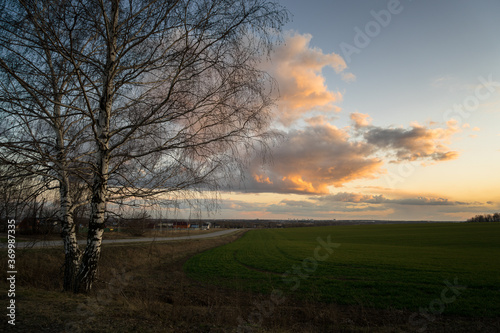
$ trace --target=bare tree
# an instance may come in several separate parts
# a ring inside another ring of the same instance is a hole
[[[483,214],[477,215],[467,220],[469,222],[500,222],[500,213],[495,213],[493,214]]]
[[[288,12],[274,2],[263,0],[98,0],[84,1],[75,0],[52,3],[48,1],[20,1],[33,27],[42,35],[35,43],[41,42],[61,59],[71,87],[68,99],[75,98],[75,103],[54,102],[56,106],[63,105],[83,119],[78,122],[82,128],[90,128],[93,143],[87,156],[92,156],[92,180],[89,229],[86,248],[81,259],[74,287],[75,292],[89,292],[97,272],[107,203],[116,200],[136,200],[167,199],[196,191],[217,191],[238,168],[247,151],[257,142],[265,143],[271,136],[267,129],[271,118],[273,79],[258,69],[258,62],[269,53]]]
[[[0,165],[0,187],[2,190],[0,193],[0,218],[2,225],[1,230],[6,231],[7,223],[7,219],[13,219],[19,221],[24,217],[28,215],[36,198],[44,193],[46,186],[39,177],[34,176],[30,174],[22,177],[18,177],[18,170],[13,170],[13,166]]]
[[[81,98],[75,84],[74,66],[53,48],[47,35],[40,28],[25,2],[10,2],[4,7],[1,15],[0,52],[0,111],[2,115],[0,130],[2,139],[0,143],[0,162],[7,172],[2,176],[14,179],[27,190],[25,178],[36,179],[38,188],[34,193],[55,189],[59,191],[59,210],[63,231],[65,254],[65,268],[64,289],[73,290],[74,278],[80,262],[81,254],[77,244],[73,214],[74,209],[86,203],[84,184],[90,171],[84,164],[93,153],[87,138],[91,123],[75,107]],[[37,15],[43,15],[44,20],[51,22],[57,30],[63,27],[65,21],[58,18],[58,13],[65,12],[63,8],[52,12],[43,7],[43,2],[36,2],[40,7]],[[80,194],[79,201],[72,201],[77,190]]]

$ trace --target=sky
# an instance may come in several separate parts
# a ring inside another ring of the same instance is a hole
[[[270,60],[262,65],[279,83],[279,95],[273,125],[284,136],[282,142],[272,148],[272,160],[263,163],[258,157],[250,163],[247,177],[242,187],[221,194],[218,211],[212,218],[258,219],[353,219],[462,221],[475,215],[500,211],[500,0],[467,1],[463,0],[385,0],[379,1],[341,0],[283,0],[279,2],[291,12],[291,21],[285,25],[283,42],[275,48]]]

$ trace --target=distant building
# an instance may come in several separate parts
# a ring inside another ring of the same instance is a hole
[[[20,234],[43,234],[56,233],[61,232],[61,227],[56,218],[41,218],[41,219],[33,217],[25,217],[16,227],[19,231]]]
[[[189,222],[183,221],[176,221],[174,222],[173,223],[173,228],[176,229],[187,229],[191,227],[191,224]]]
[[[159,228],[161,229],[166,228],[164,229],[169,229],[173,228],[173,223],[171,222],[159,222],[156,226],[155,228]]]
[[[32,217],[25,217],[16,227],[20,233],[25,234],[35,234],[39,233],[40,227],[40,221],[38,218]]]

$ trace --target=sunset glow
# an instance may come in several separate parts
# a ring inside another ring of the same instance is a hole
[[[346,219],[462,220],[478,214],[500,211],[500,126],[500,42],[498,38],[500,3],[491,0],[478,2],[460,1],[425,2],[417,1],[373,1],[367,2],[286,0],[281,2],[294,14],[282,42],[261,66],[276,79],[279,86],[279,97],[275,110],[274,128],[285,138],[277,145],[272,147],[272,159],[267,163],[252,161],[244,185],[223,193],[217,218]]]

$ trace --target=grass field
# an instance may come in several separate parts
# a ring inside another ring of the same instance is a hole
[[[272,293],[304,300],[386,309],[399,309],[419,312],[422,318],[426,313],[475,317],[500,317],[500,223],[433,223],[429,224],[399,224],[343,226],[282,229],[267,229],[250,231],[236,242],[196,255],[185,263],[184,268],[188,276],[203,283],[267,294]],[[337,246],[321,247],[318,237],[325,243],[329,240]]]
[[[498,247],[495,241],[498,237],[498,225],[424,225],[362,226],[268,230],[242,232],[207,239],[129,244],[104,244],[98,277],[93,291],[87,296],[61,292],[63,248],[17,249],[16,254],[16,332],[133,332],[218,333],[251,332],[259,333],[318,332],[500,332],[500,317],[498,313]],[[446,279],[453,284],[455,278],[467,287],[456,296],[448,290],[445,294],[444,315],[438,316]],[[7,260],[0,260],[0,289],[8,291]],[[325,242],[330,240],[341,245],[329,252],[318,244],[318,235]],[[0,325],[0,331],[10,332],[12,328],[4,317]],[[9,300],[6,292],[0,294],[0,303],[6,305]]]

